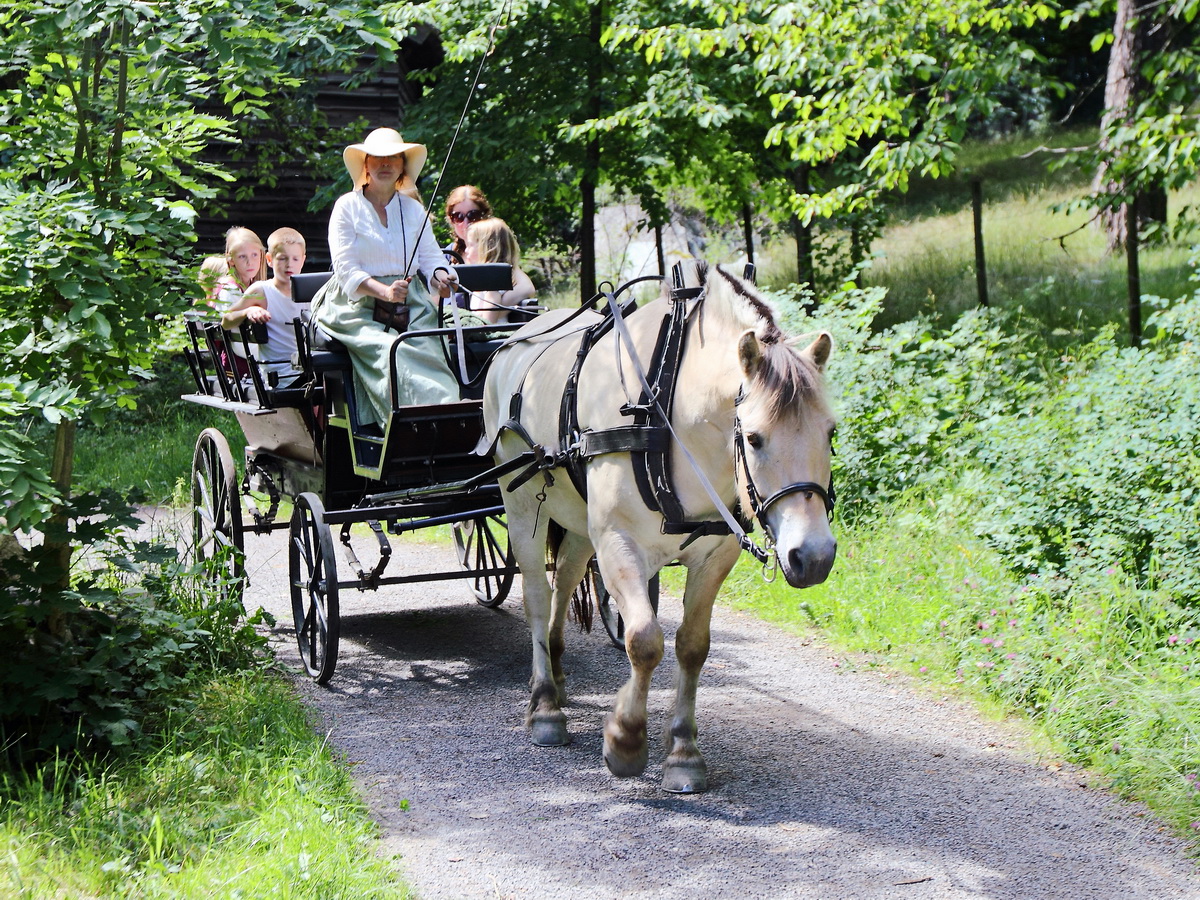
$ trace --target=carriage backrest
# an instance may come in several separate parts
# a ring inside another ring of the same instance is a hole
[[[322,272],[300,273],[291,276],[292,288],[292,298],[295,303],[310,303],[318,291],[332,276],[331,272],[326,271]]]

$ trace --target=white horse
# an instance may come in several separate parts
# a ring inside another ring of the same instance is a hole
[[[586,328],[603,318],[595,312],[550,311],[522,329],[494,360],[486,382],[484,404],[485,435],[498,465],[536,446],[541,463],[501,478],[510,537],[523,578],[525,611],[532,638],[533,670],[527,721],[536,745],[563,745],[570,740],[563,711],[563,633],[571,596],[595,553],[604,583],[623,617],[631,676],[620,691],[604,728],[604,758],[611,773],[623,777],[642,774],[647,763],[647,699],[652,673],[664,655],[664,639],[648,594],[648,581],[666,564],[678,559],[687,569],[683,618],[675,640],[677,665],[674,710],[665,736],[664,791],[687,793],[707,790],[707,768],[696,741],[695,697],[700,671],[709,650],[712,604],[743,547],[719,514],[713,493],[727,509],[752,510],[774,546],[780,568],[791,587],[806,587],[826,580],[837,548],[829,526],[832,417],[821,376],[831,351],[831,337],[822,332],[801,351],[784,338],[768,305],[748,283],[718,268],[709,276],[701,296],[685,300],[662,297],[631,313],[625,324],[641,365],[649,366],[662,323],[674,303],[688,303],[670,420],[673,430],[666,459],[671,483],[664,486],[688,527],[704,521],[714,526],[688,542],[689,533],[664,533],[665,514],[649,507],[634,470],[641,453],[592,444],[597,454],[577,461],[584,497],[565,466],[578,439],[631,424],[627,403],[637,406],[642,391],[626,341],[613,329],[595,343],[578,370],[577,420],[563,433],[564,393]],[[547,576],[548,532],[562,537],[550,547],[552,577]]]

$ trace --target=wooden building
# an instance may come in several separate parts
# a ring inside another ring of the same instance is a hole
[[[277,182],[274,186],[250,185],[254,195],[246,199],[222,199],[223,214],[199,218],[197,225],[197,262],[205,256],[223,254],[224,234],[231,226],[243,226],[251,229],[265,241],[274,229],[286,226],[297,228],[305,237],[307,245],[306,271],[327,270],[330,265],[327,237],[329,207],[314,213],[307,208],[318,190],[327,186],[328,179],[299,160],[284,159],[275,175]],[[441,61],[443,52],[438,35],[431,29],[403,42],[394,64],[359,87],[348,89],[343,86],[345,73],[334,73],[323,78],[317,88],[315,102],[331,130],[344,128],[360,120],[366,121],[368,129],[381,126],[400,127],[405,108],[419,97],[422,86],[408,81],[407,72],[431,68]],[[210,154],[214,161],[230,162],[229,147],[215,146]],[[229,194],[247,187],[245,180],[229,187]]]

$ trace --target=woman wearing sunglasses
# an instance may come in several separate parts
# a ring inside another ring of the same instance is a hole
[[[455,254],[460,258],[456,261],[461,262],[465,252],[467,231],[471,224],[492,217],[493,213],[491,205],[481,190],[473,185],[462,185],[450,191],[446,203],[446,220],[454,234],[454,239],[442,249]]]

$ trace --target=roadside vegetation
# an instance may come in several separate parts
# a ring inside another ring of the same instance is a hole
[[[801,593],[762,583],[756,566],[746,559],[726,586],[725,599],[792,628],[817,628],[847,654],[845,663],[903,669],[940,691],[951,685],[1007,714],[1023,715],[1063,758],[1101,773],[1125,796],[1143,800],[1188,838],[1200,838],[1200,615],[1200,580],[1195,570],[1200,524],[1195,498],[1200,442],[1195,426],[1200,297],[1193,275],[1197,261],[1178,247],[1151,247],[1143,255],[1147,339],[1137,352],[1128,347],[1122,262],[1105,256],[1102,237],[1071,218],[1046,211],[1067,196],[1070,185],[1020,186],[1021,148],[1003,143],[973,149],[1009,186],[985,211],[992,307],[976,307],[968,195],[950,185],[940,202],[930,192],[898,210],[877,248],[885,255],[862,281],[877,288],[847,289],[825,300],[812,320],[792,320],[796,329],[830,328],[839,339],[831,376],[841,406],[834,468],[839,498],[839,560],[828,583]],[[1174,209],[1197,198],[1194,187],[1170,199]],[[1060,249],[1054,237],[1075,230]]]
[[[112,762],[81,757],[51,759],[25,779],[9,775],[2,784],[4,799],[0,825],[7,860],[0,868],[0,896],[13,897],[265,898],[380,899],[410,896],[392,864],[376,856],[376,832],[342,762],[335,758],[284,677],[260,669],[205,677],[175,703],[156,735],[137,751]]]
[[[178,534],[135,539],[118,526],[132,524],[124,504],[112,497],[107,505],[78,509],[70,525],[90,547],[76,565],[69,592],[43,595],[73,641],[50,641],[39,635],[37,606],[5,603],[0,643],[5,665],[0,672],[0,897],[98,897],[403,898],[409,893],[391,863],[376,856],[376,832],[343,762],[332,752],[284,673],[274,668],[260,626],[268,622],[262,612],[246,612],[237,593],[215,589],[210,575],[178,557]],[[8,559],[3,575],[35,585],[29,561]],[[143,458],[136,439],[110,443],[128,466]]]

